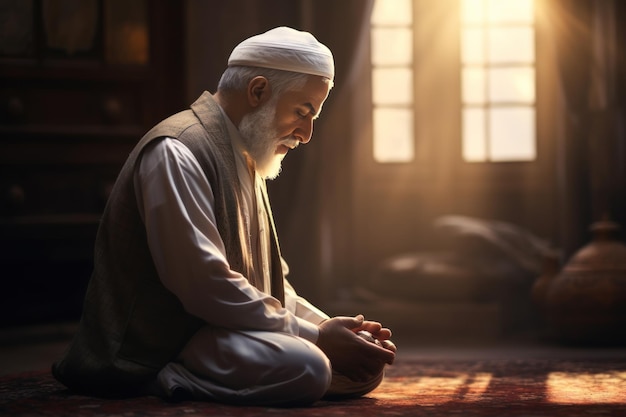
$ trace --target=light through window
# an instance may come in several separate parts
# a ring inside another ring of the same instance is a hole
[[[376,0],[372,11],[371,24],[372,97],[373,109],[373,155],[376,162],[408,162],[414,159],[413,60],[413,27],[412,0]]]
[[[534,13],[533,0],[461,0],[461,33],[462,127],[463,159],[469,162],[504,161],[533,161],[536,157],[535,118],[535,60],[534,37]]]
[[[536,159],[535,106],[535,55],[534,0],[459,0],[460,17],[461,105],[461,124],[462,158],[468,162],[532,161]],[[413,0],[375,0],[371,18],[371,46],[373,125],[373,155],[375,160],[382,163],[409,162],[415,159],[414,108],[414,64],[413,47],[414,39]]]

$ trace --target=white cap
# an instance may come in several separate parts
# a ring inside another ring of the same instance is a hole
[[[243,41],[233,49],[228,61],[228,66],[248,66],[268,68],[322,76],[332,80],[334,76],[334,65],[333,56],[329,48],[318,41],[311,33],[286,27],[279,27],[261,34],[251,37]]]

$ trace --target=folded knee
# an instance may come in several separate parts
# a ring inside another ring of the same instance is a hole
[[[299,365],[301,368],[298,376],[291,381],[289,385],[291,386],[289,390],[295,403],[312,403],[322,398],[328,390],[332,381],[332,369],[328,358],[320,351],[316,354],[308,355]]]

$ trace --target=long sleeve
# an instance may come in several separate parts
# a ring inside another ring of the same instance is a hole
[[[196,159],[187,148],[176,140],[165,138],[146,148],[135,175],[135,183],[138,205],[146,227],[148,242],[162,284],[178,297],[188,312],[199,317],[211,325],[236,329],[276,331],[299,335],[301,319],[297,319],[293,313],[282,307],[279,301],[253,287],[243,275],[230,269],[225,252],[224,245],[217,228],[214,210],[214,199],[211,187]],[[309,324],[303,324],[307,329],[308,338],[318,336]]]

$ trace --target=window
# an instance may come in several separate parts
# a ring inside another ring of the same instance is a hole
[[[536,159],[535,116],[535,84],[534,9],[533,0],[459,0],[459,12],[461,101],[459,105],[462,125],[460,137],[463,161],[470,162],[532,161]],[[414,41],[413,0],[375,0],[371,18],[371,43],[373,126],[373,157],[378,163],[411,162],[415,159],[414,108]]]
[[[372,28],[371,33],[372,91],[373,113],[373,157],[378,162],[408,162],[414,159],[414,144],[413,75],[413,33],[412,0],[375,0],[371,21]]]
[[[532,0],[461,0],[461,13],[462,131],[463,159],[469,162],[502,161],[533,161],[536,156],[535,123],[535,84],[534,17]]]

